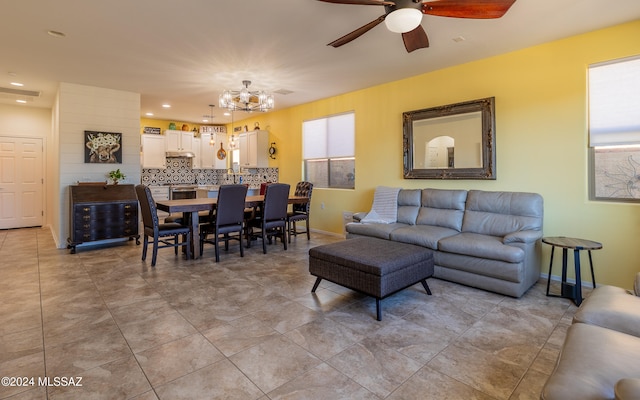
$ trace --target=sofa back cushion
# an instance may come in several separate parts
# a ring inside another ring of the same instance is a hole
[[[543,218],[543,200],[540,194],[519,192],[495,192],[470,190],[467,196],[466,207],[462,227],[462,232],[470,232],[501,237],[511,233],[526,230],[542,230]]]
[[[463,190],[422,189],[421,194],[421,206],[417,217],[416,224],[438,226],[461,231],[467,195],[467,191]]]
[[[398,209],[397,222],[406,224],[415,225],[421,202],[421,189],[401,189],[398,195]]]

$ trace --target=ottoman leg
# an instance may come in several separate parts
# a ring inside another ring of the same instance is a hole
[[[380,321],[381,321],[381,316],[380,299],[378,298],[376,298],[376,308],[377,320]]]
[[[421,282],[424,288],[428,295],[432,295],[432,292],[431,292],[429,287],[426,281],[426,279],[423,279]]]
[[[316,290],[322,280],[322,278],[318,277],[317,276],[316,282],[315,282],[311,292],[314,293],[315,293]]]

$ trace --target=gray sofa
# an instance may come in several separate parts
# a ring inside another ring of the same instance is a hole
[[[354,221],[346,225],[347,238],[362,236],[367,236],[423,246],[434,251],[434,277],[520,298],[540,277],[540,249],[543,221],[543,199],[539,194],[516,192],[502,192],[430,189],[401,189],[397,197],[397,221],[390,223],[361,223],[367,213],[354,214]]]
[[[571,399],[618,399],[623,400],[640,399],[640,364],[637,360],[640,356],[640,298],[630,294],[624,289],[612,286],[602,286],[595,289],[580,306],[573,319],[573,323],[569,328],[555,368],[546,383],[541,394],[542,400]],[[636,280],[636,296],[638,293],[639,274]]]

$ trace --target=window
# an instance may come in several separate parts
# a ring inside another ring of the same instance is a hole
[[[354,112],[347,113],[303,122],[303,159],[304,179],[313,183],[315,188],[332,188],[355,189],[355,119]]]
[[[590,198],[600,200],[614,200],[619,201],[640,200],[640,56],[591,65],[588,70],[589,96],[589,133],[591,177],[590,184]]]

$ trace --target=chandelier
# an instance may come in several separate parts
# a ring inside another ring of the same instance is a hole
[[[238,91],[226,90],[219,96],[219,107],[234,111],[245,111],[249,112],[256,111],[264,112],[274,108],[274,99],[273,95],[262,91],[251,91],[248,89],[251,83],[249,80],[243,80],[242,83],[245,87]]]

